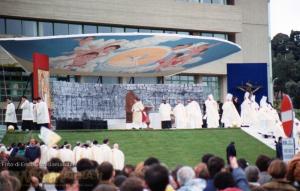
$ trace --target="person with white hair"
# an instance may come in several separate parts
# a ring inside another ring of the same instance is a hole
[[[202,128],[203,121],[202,120],[202,114],[201,109],[199,103],[194,100],[188,100],[188,104],[185,106],[186,110],[187,120],[187,128],[191,128],[193,129],[198,128]]]
[[[112,153],[112,164],[115,170],[123,170],[125,162],[125,157],[123,152],[119,149],[119,146],[116,142],[113,146]]]
[[[224,123],[225,127],[225,128],[232,127],[240,127],[241,125],[241,118],[233,103],[232,98],[233,97],[232,94],[228,93],[226,97],[226,100],[222,107],[223,111],[223,116],[222,114],[221,122]]]
[[[180,187],[177,191],[203,191],[206,186],[206,181],[195,177],[196,176],[194,171],[191,167],[187,166],[184,166],[179,169],[177,173],[177,180]]]
[[[216,101],[214,99],[212,94],[210,94],[205,102],[206,109],[206,113],[205,116],[207,120],[207,127],[210,128],[215,128],[219,127],[219,120],[218,105]]]
[[[180,100],[177,100],[177,105],[174,107],[173,112],[173,113],[175,117],[175,125],[177,129],[185,129],[187,124],[187,118],[186,109],[184,105],[182,104]]]

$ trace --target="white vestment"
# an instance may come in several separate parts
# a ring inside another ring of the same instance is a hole
[[[104,161],[103,156],[103,154],[102,149],[100,145],[94,145],[91,147],[92,153],[92,157],[93,155],[92,159],[96,161],[97,161],[97,162],[99,165]]]
[[[48,146],[44,144],[40,146],[41,156],[39,165],[41,167],[39,168],[46,169],[46,165],[48,161]]]
[[[241,125],[241,118],[234,105],[232,101],[232,95],[230,94],[227,95],[228,99],[225,102],[222,107],[223,111],[222,118],[221,117],[221,122],[224,123],[225,127],[240,127]]]
[[[170,121],[171,119],[171,114],[172,110],[170,105],[169,103],[163,104],[165,103],[161,103],[159,107],[159,109],[160,117],[161,121]]]
[[[208,99],[205,101],[206,111],[207,127],[210,128],[215,128],[219,127],[219,120],[218,105],[216,101],[211,98],[212,99]]]
[[[113,148],[112,151],[112,163],[115,170],[123,170],[125,162],[125,157],[122,151],[116,148]]]
[[[59,156],[63,163],[64,162],[71,162],[74,166],[75,164],[75,157],[74,153],[71,149],[63,148],[59,150]]]
[[[107,144],[103,144],[102,146],[101,144],[101,147],[103,155],[103,162],[110,162],[112,165],[113,160],[112,162],[112,150]]]
[[[73,152],[75,157],[75,163],[77,163],[81,158],[81,150],[82,150],[81,146],[76,146],[73,148]]]
[[[40,102],[36,104],[37,116],[37,124],[43,124],[50,123],[49,114],[47,103],[43,101],[40,101]]]
[[[187,128],[191,128],[193,129],[198,128],[202,128],[203,121],[202,120],[202,114],[201,109],[197,101],[192,101],[185,106],[187,115]]]
[[[20,107],[22,110],[22,120],[27,120],[32,121],[33,119],[33,104],[31,103],[27,100],[25,100]]]
[[[53,158],[59,158],[59,150],[51,147],[52,148],[48,148],[48,161],[52,159]]]
[[[135,128],[141,128],[143,127],[142,122],[142,112],[144,109],[144,107],[141,101],[137,101],[137,102],[133,104],[132,108],[133,116],[133,124]]]
[[[6,108],[5,117],[5,122],[13,123],[17,123],[16,113],[15,111],[15,107],[13,103],[9,103]]]
[[[80,155],[80,159],[85,158],[91,160],[92,160],[92,159],[93,156],[92,151],[90,147],[82,147],[81,150]]]
[[[186,109],[182,103],[178,103],[180,104],[177,104],[173,110],[173,113],[175,117],[175,124],[177,129],[182,129],[186,128],[187,122],[187,114]]]
[[[244,100],[241,105],[241,112],[242,126],[251,126],[253,123],[252,118],[253,120],[253,112],[250,99],[249,98],[249,94],[250,93],[246,92],[244,98]]]

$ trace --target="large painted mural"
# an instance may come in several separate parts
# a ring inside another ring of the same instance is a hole
[[[82,35],[24,38],[4,39],[0,39],[0,45],[13,56],[22,63],[32,63],[32,54],[36,52],[48,55],[50,59],[50,71],[53,73],[69,73],[82,75],[89,74],[87,75],[136,76],[160,76],[171,75],[224,57],[240,51],[240,47],[237,45],[228,41],[214,38],[171,34],[158,34],[123,33],[119,34],[104,34]]]

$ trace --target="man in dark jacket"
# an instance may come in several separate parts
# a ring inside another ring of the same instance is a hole
[[[228,165],[230,161],[229,160],[230,156],[234,156],[235,158],[236,154],[235,144],[236,143],[232,142],[227,146],[226,150],[227,158]]]

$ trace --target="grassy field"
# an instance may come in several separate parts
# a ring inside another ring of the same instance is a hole
[[[245,133],[239,129],[199,129],[195,130],[133,130],[127,131],[123,130],[97,131],[57,131],[62,137],[62,141],[67,141],[73,145],[77,141],[96,140],[101,141],[105,138],[109,138],[111,145],[114,143],[119,143],[121,149],[125,153],[126,163],[129,164],[136,164],[141,161],[150,156],[155,156],[170,167],[174,167],[179,164],[190,165],[194,166],[198,162],[200,161],[202,155],[206,153],[211,153],[225,158],[226,153],[225,151],[226,147],[230,141],[235,141],[237,150],[238,158],[246,158],[252,165],[259,154],[265,154],[271,157],[275,156],[275,152],[255,139]],[[19,141],[23,142],[28,141],[31,136],[37,137],[38,132],[28,133],[17,132],[7,134],[2,141],[6,144]]]

